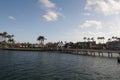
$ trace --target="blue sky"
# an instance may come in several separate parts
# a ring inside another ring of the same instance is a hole
[[[102,36],[106,37],[106,41],[108,37],[116,36],[120,37],[120,22],[119,24],[120,18],[120,0],[0,0],[0,32],[4,32],[5,31],[16,36],[13,38],[18,42],[28,42],[37,43],[37,40],[36,40],[39,35],[42,35],[46,37],[48,42],[66,41],[72,41],[74,42],[79,41],[83,41],[83,37],[92,37],[96,38]]]

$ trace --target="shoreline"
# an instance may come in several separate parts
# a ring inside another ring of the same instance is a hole
[[[60,51],[56,49],[51,49],[39,48],[1,48],[1,50],[5,50],[18,51]]]
[[[64,53],[73,54],[82,55],[95,56],[104,57],[106,54],[108,57],[112,57],[110,58],[115,57],[112,55],[117,54],[119,55],[116,57],[120,56],[120,51],[104,50],[100,50],[86,49],[54,49],[40,48],[0,48],[0,50],[4,50],[15,51],[42,51],[40,52],[46,51],[57,52]]]

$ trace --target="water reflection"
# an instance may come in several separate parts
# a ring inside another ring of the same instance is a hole
[[[76,55],[66,54],[47,52],[38,52],[16,51],[0,51],[0,80],[119,80],[120,78],[120,66],[117,62],[115,58],[109,58],[86,56]]]

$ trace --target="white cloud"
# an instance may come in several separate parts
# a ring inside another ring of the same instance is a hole
[[[57,21],[59,16],[63,16],[59,11],[63,10],[61,9],[63,8],[57,8],[56,4],[54,3],[50,0],[38,0],[40,4],[41,3],[45,8],[44,12],[45,10],[45,12],[43,16],[44,19],[49,22],[50,21]]]
[[[16,20],[16,18],[12,16],[8,16],[8,19],[12,20]]]
[[[82,28],[94,27],[98,28],[96,29],[102,28],[102,22],[94,20],[89,20],[85,21],[82,25],[79,26]]]
[[[53,3],[49,0],[39,0],[39,2],[43,4],[44,7],[49,8],[55,8],[55,4]]]
[[[58,14],[55,12],[51,11],[49,12],[44,15],[43,16],[46,21],[56,21],[58,18]]]
[[[82,25],[86,25],[84,27],[80,28],[82,26],[78,27],[75,27],[71,30],[66,31],[65,33],[60,36],[61,39],[65,41],[71,41],[75,42],[80,41],[84,41],[83,38],[84,37],[91,37],[89,38],[94,37],[94,38],[98,43],[97,37],[105,37],[105,42],[109,39],[107,38],[112,38],[110,37],[115,36],[120,37],[120,21],[119,23],[120,19],[119,16],[117,19],[112,17],[113,18],[109,18],[109,20],[106,20],[103,24],[103,20],[102,22],[99,21],[97,21],[97,22],[99,22],[99,23],[100,26],[101,24],[102,28],[100,29],[95,29],[91,27],[93,27],[92,24],[95,24],[94,26],[97,24],[98,24],[98,23],[96,23],[96,21],[95,21],[93,20],[89,20],[84,22]],[[83,29],[84,28],[86,29]]]
[[[98,12],[100,12],[107,16],[109,15],[120,14],[120,0],[87,0],[87,3],[85,9],[88,9],[86,10],[90,9],[94,10]]]
[[[92,14],[88,13],[84,13],[84,16],[90,16]]]
[[[103,37],[101,36],[106,37],[107,40],[108,36],[106,33],[99,31],[82,31],[81,29],[77,28],[75,29],[71,30],[73,31],[66,32],[62,35],[60,36],[62,40],[70,42],[70,41],[74,42],[83,41],[85,40],[82,38],[86,37],[90,38],[94,37],[95,40],[97,40],[97,37]]]
[[[110,34],[111,34],[115,36],[120,36],[120,22],[119,24],[120,19],[116,19],[118,20],[114,20],[110,22],[108,22],[110,23],[106,25],[109,26],[109,30]]]

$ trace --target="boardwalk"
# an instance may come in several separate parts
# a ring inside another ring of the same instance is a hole
[[[96,55],[100,56],[104,56],[105,53],[106,55],[107,53],[108,57],[113,57],[113,54],[117,54],[120,55],[120,51],[116,51],[108,50],[97,50],[83,49],[62,49],[62,52],[69,53],[78,54],[83,55],[87,55],[96,56]]]
[[[104,54],[108,56],[109,57],[113,57],[114,54],[118,54],[116,55],[120,56],[120,51],[104,50],[99,50],[85,49],[51,49],[37,48],[5,48],[2,50],[10,50],[23,51],[56,51],[64,53],[68,53],[73,54],[83,55],[96,56],[104,56]]]

